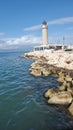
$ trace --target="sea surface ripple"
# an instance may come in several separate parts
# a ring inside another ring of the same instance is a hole
[[[0,54],[0,130],[64,130],[69,130],[73,129],[73,119],[68,113],[64,107],[56,106],[52,105],[48,105],[46,100],[43,95],[44,93],[48,88],[55,87],[59,84],[56,79],[56,78],[52,76],[44,77],[45,76],[35,77],[29,74],[29,68],[31,64],[34,61],[31,59],[26,59],[19,57],[24,53],[20,52],[9,52],[7,53],[3,52],[1,53]]]

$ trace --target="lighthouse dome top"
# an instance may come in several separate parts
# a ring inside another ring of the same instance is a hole
[[[42,22],[43,25],[47,25],[47,22],[45,21]]]

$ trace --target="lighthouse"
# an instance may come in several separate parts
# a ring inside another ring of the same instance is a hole
[[[42,26],[42,41],[43,45],[48,45],[48,26],[46,21],[43,21]]]
[[[44,45],[36,46],[34,47],[34,51],[40,50],[38,51],[42,50],[49,49],[48,38],[48,26],[46,21],[43,21],[41,26],[42,32],[42,44]]]

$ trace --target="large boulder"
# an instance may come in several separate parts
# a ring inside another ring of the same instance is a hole
[[[72,116],[73,114],[73,101],[72,103],[69,107],[68,110]]]
[[[72,101],[72,97],[70,92],[64,91],[63,92],[59,92],[48,100],[48,103],[52,104],[65,105],[69,105]]]
[[[50,98],[54,96],[55,96],[56,92],[57,93],[54,88],[49,89],[46,93],[45,91],[45,96],[46,98]]]

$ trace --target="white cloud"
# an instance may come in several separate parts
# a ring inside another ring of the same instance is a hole
[[[60,24],[73,23],[73,17],[64,17],[66,18],[55,19],[57,20],[49,21],[46,23],[49,25]],[[31,30],[32,31],[37,30],[41,28],[41,25],[35,25],[35,26],[24,28],[24,31],[30,31]]]
[[[48,22],[49,26],[51,24],[64,24],[69,23],[73,23],[73,17],[65,17],[67,18],[62,18],[51,21]]]
[[[24,31],[30,31],[37,30],[41,28],[41,25],[37,25],[35,26],[24,28]]]
[[[20,50],[22,47],[24,49],[27,44],[28,48],[30,45],[40,45],[42,43],[42,39],[43,38],[32,35],[25,35],[19,38],[12,38],[0,40],[0,50],[6,50],[10,49],[8,50],[13,49],[13,50],[16,49]],[[49,43],[63,43],[63,37],[58,37],[54,36],[50,37],[49,35]],[[65,36],[64,44],[65,43],[73,44],[73,35],[69,35],[71,36]]]
[[[34,43],[35,44],[41,42],[41,37],[37,37],[32,35],[25,35],[19,38],[13,39],[10,40],[10,39],[5,42],[9,45],[19,45],[26,44],[30,44]]]
[[[39,37],[32,35],[25,35],[19,38],[13,38],[9,39],[11,38],[7,39],[0,40],[0,50],[3,49],[8,49],[8,48],[10,49],[13,48],[11,49],[15,48],[13,49],[18,48],[21,49],[19,48],[26,45],[30,46],[31,44],[35,44],[33,45],[37,44],[41,44],[41,40],[42,42],[41,37]]]

